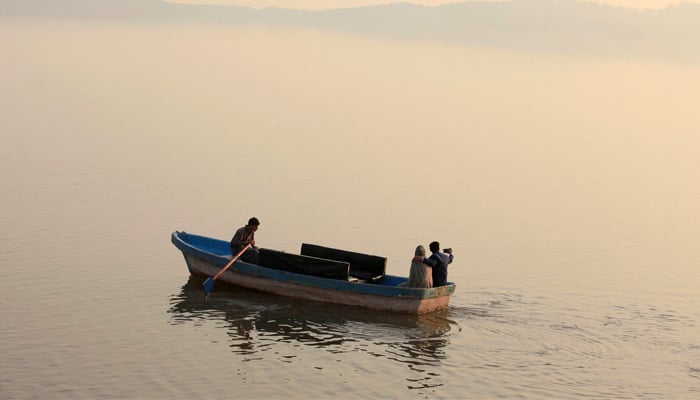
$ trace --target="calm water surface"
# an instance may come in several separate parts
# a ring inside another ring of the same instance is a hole
[[[5,276],[0,285],[0,399],[286,398],[374,398],[688,399],[700,396],[700,185],[698,181],[700,69],[663,62],[519,54],[430,43],[387,41],[313,31],[252,28],[73,26],[28,22],[0,24],[0,136],[0,222],[0,266]],[[263,221],[257,239],[263,246],[297,253],[303,241],[387,256],[389,274],[406,274],[414,247],[437,239],[456,251],[449,278],[458,285],[449,310],[422,316],[404,316],[283,298],[218,285],[214,294],[205,300],[200,281],[189,277],[182,257],[169,242],[171,231],[183,230],[226,239],[253,214]]]

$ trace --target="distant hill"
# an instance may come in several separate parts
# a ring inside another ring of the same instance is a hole
[[[527,51],[647,55],[700,59],[700,4],[684,4],[660,10],[635,10],[573,0],[521,0],[498,2],[474,1],[431,7],[402,3],[388,5],[317,11],[307,11],[272,8],[258,10],[245,7],[218,5],[193,5],[169,3],[159,0],[0,0],[0,18],[50,18],[74,21],[106,20],[137,23],[168,22],[243,24],[247,23],[312,27],[368,35],[401,39],[445,41],[470,45],[502,47]]]
[[[141,22],[170,22],[174,21],[195,22],[235,21],[241,18],[251,18],[255,11],[249,8],[229,6],[192,5],[171,3],[160,0],[0,0],[0,18],[48,18],[77,21],[107,20],[116,21]]]

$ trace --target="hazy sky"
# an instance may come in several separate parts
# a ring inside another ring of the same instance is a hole
[[[423,5],[436,5],[450,3],[462,2],[464,0],[407,0],[403,1],[399,0],[335,0],[331,1],[325,0],[169,0],[168,1],[175,2],[197,4],[233,4],[258,8],[271,7],[314,9],[322,9],[365,6],[394,3],[399,2],[408,2]],[[592,0],[592,2],[632,8],[662,8],[672,5],[682,3],[699,3],[700,0],[596,0]]]

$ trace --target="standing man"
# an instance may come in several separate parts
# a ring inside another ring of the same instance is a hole
[[[430,243],[429,247],[432,254],[429,258],[424,258],[421,260],[417,260],[419,257],[414,258],[414,261],[422,261],[423,263],[432,267],[433,287],[443,286],[447,284],[447,272],[448,266],[453,260],[452,248],[445,249],[443,254],[440,251],[440,244],[436,240]]]
[[[234,256],[244,248],[247,244],[251,244],[251,247],[240,257],[244,261],[254,263],[257,261],[258,248],[255,244],[255,240],[254,235],[260,224],[259,219],[253,217],[248,220],[248,224],[240,228],[236,231],[231,240],[230,244],[232,252],[232,256]]]

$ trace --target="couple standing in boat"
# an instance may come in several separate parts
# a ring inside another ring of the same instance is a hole
[[[432,241],[429,246],[431,253],[430,257],[426,257],[426,252],[424,247],[420,245],[416,248],[414,257],[412,260],[408,281],[402,285],[406,287],[425,288],[429,288],[443,286],[447,284],[447,272],[448,266],[454,259],[451,248],[444,249],[444,252],[440,252],[440,244],[436,241]]]

